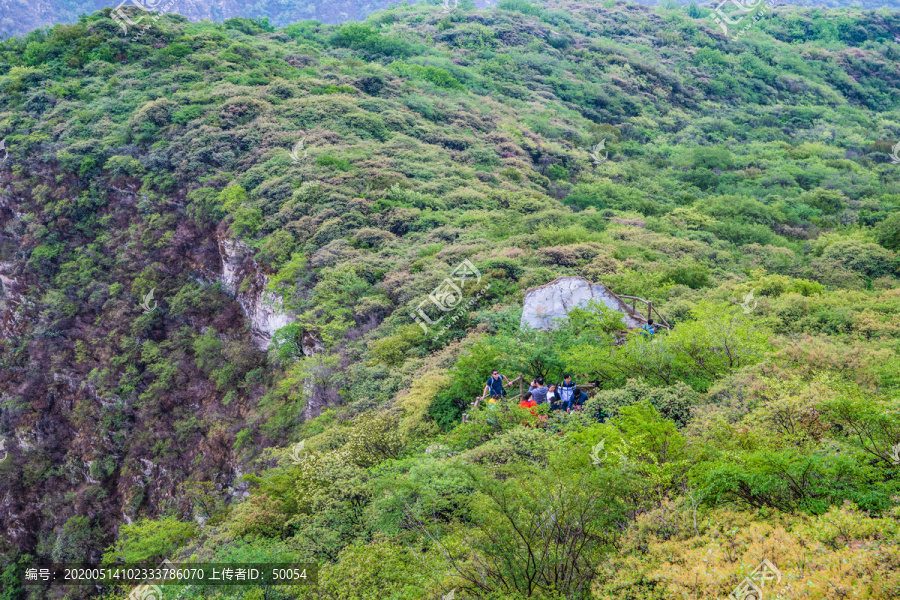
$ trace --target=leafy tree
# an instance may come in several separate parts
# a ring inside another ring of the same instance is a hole
[[[594,565],[614,538],[614,529],[620,506],[611,492],[619,487],[613,482],[593,474],[560,472],[540,467],[517,467],[508,470],[508,476],[498,480],[474,470],[466,472],[475,490],[469,503],[472,528],[451,528],[449,534],[440,537],[430,534],[449,565],[462,592],[489,596],[502,593],[507,597],[579,597],[587,593],[596,574]],[[419,529],[428,530],[430,522],[416,520]],[[471,552],[472,559],[463,558]],[[597,490],[607,490],[601,496]]]
[[[722,376],[734,373],[741,368],[759,362],[769,348],[769,331],[743,316],[738,307],[704,302],[699,304],[692,312],[693,319],[681,323],[669,334],[659,340],[658,344],[671,348],[675,353],[677,365],[686,381],[702,389],[713,380]],[[629,343],[634,344],[642,342],[635,339]]]
[[[900,251],[900,214],[892,214],[876,226],[875,231],[876,241],[887,249],[895,251]]]
[[[167,517],[160,520],[141,519],[131,524],[125,524],[120,529],[119,539],[106,552],[103,557],[104,562],[109,563],[117,561],[122,561],[127,564],[132,564],[146,562],[155,562],[166,557],[195,536],[197,532],[197,526],[193,523],[185,523],[171,517]]]
[[[397,418],[392,414],[385,412],[376,412],[362,415],[356,419],[348,436],[345,447],[351,461],[362,467],[366,467],[376,465],[386,460],[398,457],[403,446],[402,440],[399,434]]]
[[[77,515],[68,519],[57,535],[51,551],[51,558],[56,563],[80,563],[90,559],[96,555],[102,540],[102,535],[92,523],[90,518],[82,515]]]

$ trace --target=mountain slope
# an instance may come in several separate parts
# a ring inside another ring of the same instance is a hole
[[[62,23],[76,22],[82,15],[106,8],[131,7],[143,6],[151,11],[183,15],[193,21],[208,20],[218,22],[237,17],[256,19],[267,19],[272,25],[280,27],[304,19],[313,19],[332,24],[352,20],[362,20],[374,12],[387,8],[394,3],[383,0],[361,2],[357,0],[346,0],[342,2],[323,2],[319,1],[301,2],[260,2],[250,5],[232,0],[216,0],[201,2],[185,0],[156,0],[143,2],[96,0],[38,0],[27,4],[13,0],[0,0],[0,37],[22,36],[35,29]],[[482,8],[489,6],[491,2],[474,2],[454,0],[451,5],[474,8],[475,4]],[[442,1],[436,0],[425,4],[442,5]]]
[[[697,597],[731,591],[739,560],[758,563],[764,549],[811,599],[827,581],[786,549],[815,543],[834,585],[857,590],[854,574],[840,569],[845,545],[863,549],[860,571],[894,573],[891,537],[873,534],[896,526],[896,481],[888,449],[897,443],[898,182],[900,18],[895,14],[778,8],[736,41],[725,38],[702,9],[653,8],[635,4],[507,1],[488,11],[401,6],[341,27],[304,20],[273,32],[243,18],[217,25],[166,14],[139,37],[124,35],[107,10],[0,45],[0,131],[9,152],[0,169],[0,324],[0,430],[11,458],[1,462],[3,556],[71,560],[141,554],[155,518],[187,549],[202,557],[286,555],[323,564],[321,597],[376,597],[386,585],[400,598],[459,590],[471,597],[553,597],[612,597],[625,589],[636,598],[685,591],[692,584],[675,563],[703,548],[715,554]],[[561,275],[581,275],[652,302],[676,328],[649,344],[634,338],[617,344],[609,316],[585,310],[555,333],[518,331],[523,292]],[[583,414],[551,416],[548,429],[514,405],[502,423],[481,409],[466,426],[460,420],[493,367],[556,381],[569,369],[599,390]],[[545,493],[583,554],[545,556],[538,584],[521,585],[519,547],[502,523],[528,526],[528,547],[542,547]],[[890,598],[898,582],[864,575],[870,598]],[[598,468],[588,453],[603,439],[612,458]],[[478,270],[477,283],[452,278],[461,264]],[[397,569],[384,578],[373,576],[372,556]],[[737,553],[731,523],[741,523],[748,548]],[[309,456],[295,461],[285,449],[304,439]],[[494,565],[486,583],[475,576],[478,557]],[[822,530],[841,517],[844,530]]]

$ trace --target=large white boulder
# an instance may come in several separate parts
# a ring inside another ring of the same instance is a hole
[[[570,310],[575,307],[585,308],[591,300],[621,312],[624,327],[629,329],[641,327],[645,322],[642,318],[633,315],[630,307],[625,305],[623,301],[603,285],[598,283],[592,283],[582,277],[566,276],[544,285],[530,289],[526,292],[521,322],[521,328],[529,327],[542,330],[555,329],[557,325],[555,321],[566,318]]]

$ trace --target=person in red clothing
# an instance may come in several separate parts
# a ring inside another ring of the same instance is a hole
[[[533,398],[532,392],[527,392],[524,396],[522,401],[519,404],[520,407],[529,409],[532,415],[537,416],[534,409],[537,405],[537,402]],[[531,427],[532,425],[525,421],[523,425]]]
[[[522,400],[519,404],[520,407],[525,408],[531,408],[537,406],[537,402],[534,400],[531,392],[526,392]],[[534,411],[530,411],[534,414]]]

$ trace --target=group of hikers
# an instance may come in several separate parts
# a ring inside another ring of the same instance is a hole
[[[587,397],[586,393],[577,387],[570,374],[566,373],[559,384],[546,385],[542,376],[535,377],[531,382],[528,390],[520,400],[519,405],[524,408],[529,408],[549,403],[551,410],[565,410],[568,414],[575,410],[580,410]],[[509,385],[510,381],[503,375],[499,374],[499,370],[493,369],[487,381],[481,398],[491,397],[487,402],[492,404],[503,398],[506,394],[505,385]]]
[[[578,388],[572,378],[571,374],[565,373],[562,381],[556,384],[547,385],[541,376],[535,377],[529,385],[529,389],[520,399],[519,406],[523,408],[530,408],[549,403],[550,410],[563,410],[567,413],[580,410],[587,399],[587,394]],[[505,386],[510,385],[510,381],[495,368],[485,383],[485,387],[479,401],[488,398],[488,405],[494,405],[506,395]],[[641,327],[640,335],[650,341],[657,332],[653,319],[648,319],[647,323]],[[546,415],[540,415],[541,419],[546,419]]]

